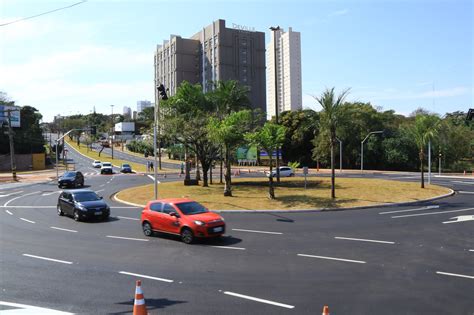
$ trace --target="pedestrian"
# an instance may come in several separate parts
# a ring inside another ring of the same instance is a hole
[[[150,170],[150,163],[148,160],[146,163],[146,171],[149,172]]]
[[[184,162],[181,162],[181,174],[184,174]]]
[[[153,162],[150,161],[150,170],[153,171],[154,171],[154,166]]]

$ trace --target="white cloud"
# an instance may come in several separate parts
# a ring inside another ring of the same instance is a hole
[[[332,17],[345,15],[348,14],[349,10],[347,9],[340,9],[342,10],[337,10],[332,12],[328,14],[328,17]]]

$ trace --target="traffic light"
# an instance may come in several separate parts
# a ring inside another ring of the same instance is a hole
[[[92,135],[96,135],[96,126],[91,126],[90,129],[90,134]]]
[[[162,101],[163,100],[167,100],[168,98],[167,93],[166,95],[166,90],[163,84],[160,84],[157,89],[158,89],[159,92],[161,96]]]

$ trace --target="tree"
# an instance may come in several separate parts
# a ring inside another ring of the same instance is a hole
[[[424,150],[428,143],[436,135],[439,124],[439,118],[434,115],[421,114],[417,114],[414,123],[409,127],[409,131],[419,151],[418,155],[420,164],[421,178],[421,188],[425,188],[424,183],[424,166],[423,164],[425,156]]]
[[[244,139],[244,134],[249,131],[252,123],[252,112],[249,110],[241,110],[243,111],[234,112],[223,119],[216,117],[211,117],[208,126],[209,134],[212,140],[223,146],[224,150],[224,160],[226,167],[224,192],[224,196],[232,196],[231,187],[231,165],[232,153],[237,147],[243,143]]]
[[[334,162],[335,158],[334,153],[334,148],[336,144],[336,130],[340,117],[340,111],[339,109],[344,100],[349,93],[349,89],[342,91],[336,99],[333,86],[333,88],[325,90],[320,97],[314,97],[322,107],[321,120],[321,128],[327,131],[329,136],[330,147],[331,155],[331,198],[335,198],[335,167]]]
[[[264,149],[268,153],[270,166],[269,181],[269,199],[275,199],[272,169],[273,171],[273,159],[272,155],[273,151],[282,146],[285,139],[285,134],[286,128],[280,125],[271,122],[267,122],[261,129],[255,132],[251,133],[245,133],[245,139],[251,144]]]

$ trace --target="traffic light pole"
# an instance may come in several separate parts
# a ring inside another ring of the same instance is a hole
[[[8,120],[8,127],[10,151],[11,163],[12,176],[14,181],[18,180],[17,179],[16,172],[16,163],[14,150],[13,131],[11,125],[11,111],[14,111],[12,110],[7,110]]]

